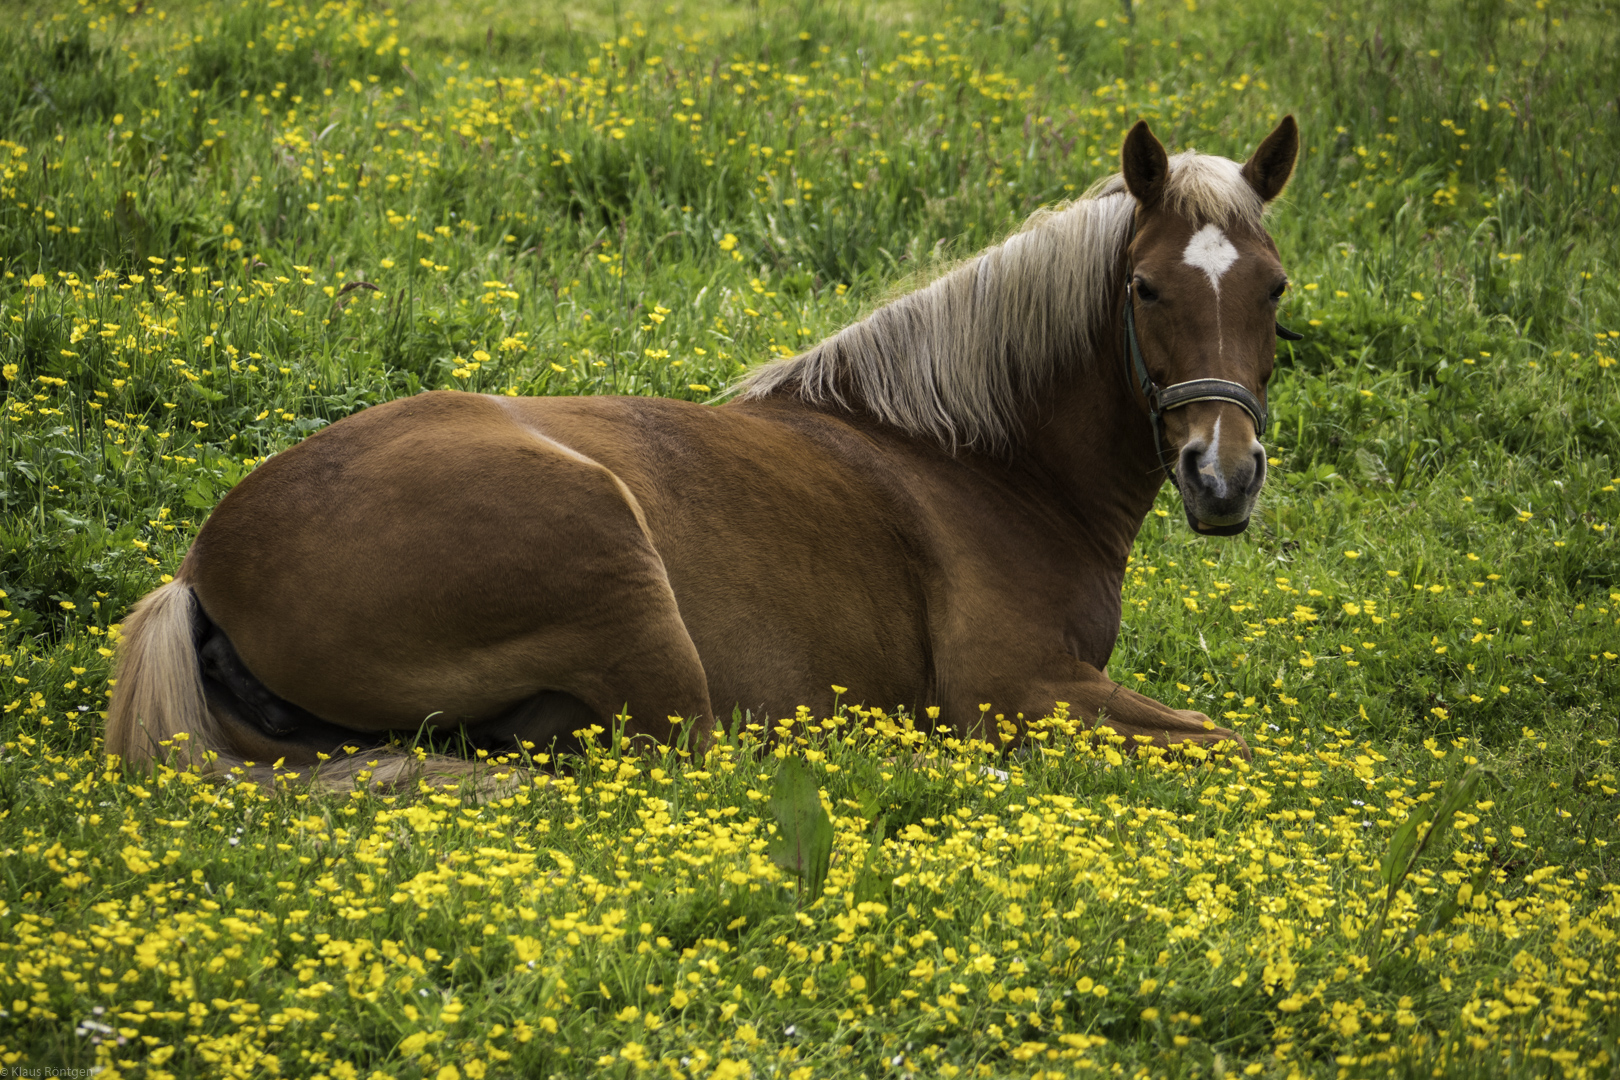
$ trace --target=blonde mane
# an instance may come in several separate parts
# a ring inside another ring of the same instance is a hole
[[[953,453],[960,447],[1003,453],[1017,444],[1026,407],[1059,373],[1103,352],[1122,261],[1136,206],[1120,175],[1104,178],[1071,204],[1037,211],[1009,239],[970,258],[927,285],[889,303],[799,355],[766,364],[747,375],[735,388],[739,401],[781,395],[870,414],[917,437],[929,438]],[[1264,204],[1233,161],[1188,151],[1171,157],[1165,200],[1171,210],[1197,221],[1260,223]]]

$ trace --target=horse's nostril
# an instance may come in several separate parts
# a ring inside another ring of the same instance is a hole
[[[1179,470],[1180,475],[1184,480],[1189,479],[1201,483],[1200,469],[1203,447],[1196,445],[1188,445],[1183,447],[1180,455]]]
[[[1264,482],[1266,470],[1266,452],[1262,449],[1256,449],[1253,453],[1253,472],[1250,487],[1251,492],[1257,491]]]

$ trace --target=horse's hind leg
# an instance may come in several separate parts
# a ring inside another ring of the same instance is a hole
[[[712,722],[704,669],[678,610],[666,569],[634,494],[609,469],[515,419],[501,403],[473,395],[449,393],[369,410],[272,460],[226,497],[199,536],[185,564],[199,603],[229,636],[244,666],[275,696],[333,724],[378,736],[427,726],[543,746],[587,725],[576,701],[607,731],[614,716],[628,709],[627,733],[672,743],[671,715]]]
[[[714,723],[705,670],[677,609],[675,599],[661,575],[634,602],[619,609],[622,618],[590,647],[590,660],[555,685],[566,692],[544,692],[520,704],[505,717],[508,737],[544,745],[554,740],[569,740],[574,731],[593,725],[611,733],[624,715],[622,734],[666,746],[682,743],[682,725],[690,722],[689,750],[705,749]]]

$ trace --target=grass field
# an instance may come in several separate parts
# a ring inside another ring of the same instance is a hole
[[[8,9],[0,59],[0,1065],[157,1077],[818,1076],[1612,1076],[1620,1065],[1620,370],[1620,126],[1614,80],[1620,13],[1609,0],[1319,4],[1172,2],[727,4],[236,2],[163,6],[65,2]],[[1056,715],[1007,748],[925,736],[885,702],[734,726],[708,759],[595,752],[563,779],[481,803],[445,793],[311,795],[293,778],[272,794],[167,771],[126,776],[101,756],[100,727],[119,618],[175,567],[211,506],[263,457],[366,405],[437,386],[508,394],[658,394],[708,401],[753,363],[794,352],[1112,170],[1123,131],[1144,116],[1167,144],[1241,157],[1288,111],[1300,118],[1306,150],[1270,225],[1294,282],[1282,316],[1308,338],[1280,349],[1263,511],[1239,539],[1195,538],[1168,490],[1138,540],[1112,676],[1243,731],[1254,761],[1122,754]],[[787,758],[805,760],[832,817],[832,863],[820,896],[770,856]]]

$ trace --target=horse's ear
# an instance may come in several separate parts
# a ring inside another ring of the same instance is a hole
[[[1164,148],[1151,131],[1146,121],[1139,121],[1127,135],[1122,148],[1122,175],[1128,190],[1144,206],[1155,205],[1163,194],[1169,171],[1168,157]]]
[[[1264,201],[1269,202],[1282,192],[1292,173],[1297,157],[1299,146],[1298,128],[1293,115],[1287,115],[1263,141],[1242,169],[1242,174]]]

